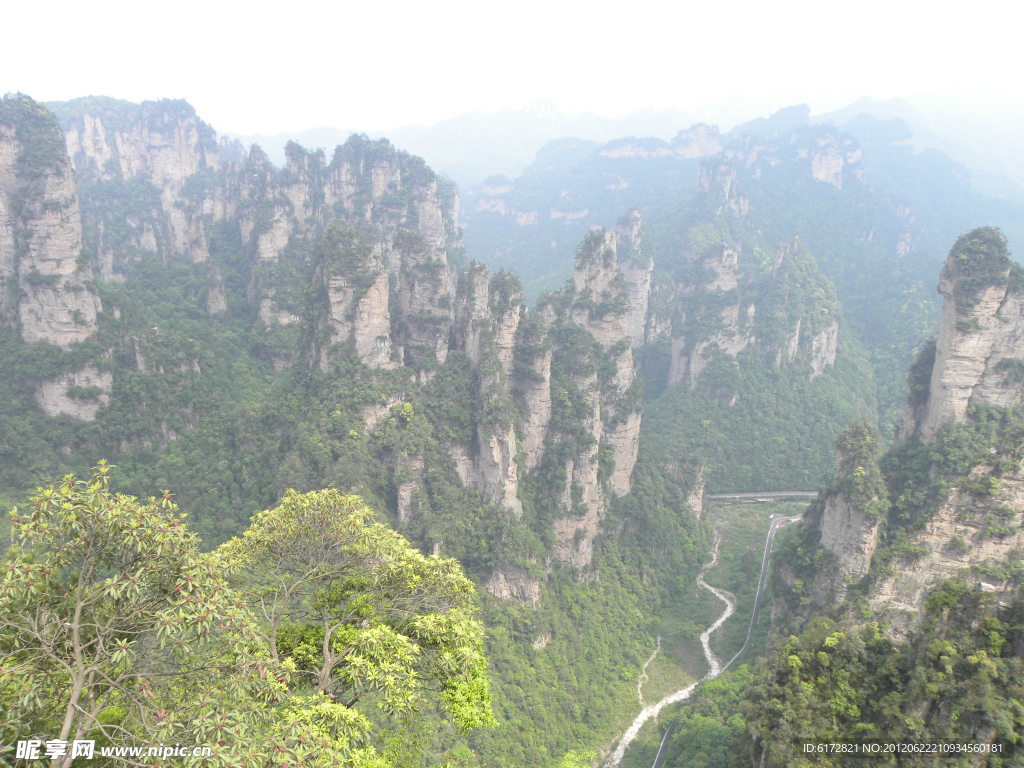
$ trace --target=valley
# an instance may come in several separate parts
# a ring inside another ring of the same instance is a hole
[[[16,513],[2,524],[5,575],[0,587],[0,761],[26,733],[128,745],[150,737],[218,745],[217,766],[310,764],[366,767],[827,765],[793,753],[794,739],[901,737],[1013,743],[1024,731],[1024,595],[1019,588],[1024,537],[1024,278],[1009,249],[1024,238],[1024,202],[973,187],[964,167],[908,144],[909,124],[858,113],[823,123],[799,105],[724,132],[706,123],[680,127],[676,137],[549,142],[517,178],[490,178],[467,191],[391,142],[355,134],[330,151],[286,144],[282,162],[216,133],[187,102],[83,98],[44,104],[14,93],[0,101],[0,499]],[[209,695],[239,737],[200,717],[171,716]],[[188,671],[186,641],[222,676],[211,694]],[[206,628],[194,636],[167,629],[172,608]],[[98,594],[64,615],[74,597],[94,587]],[[85,673],[82,649],[98,655]]]

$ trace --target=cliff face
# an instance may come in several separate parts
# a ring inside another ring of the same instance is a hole
[[[960,237],[954,244],[940,278],[939,291],[943,298],[942,320],[933,355],[922,355],[911,374],[911,404],[900,434],[903,440],[915,438],[925,443],[934,443],[944,427],[968,421],[970,406],[983,405],[1005,408],[1020,405],[1024,399],[1024,292],[1020,267],[1010,262],[1004,237],[994,228],[980,228]],[[880,578],[869,596],[870,605],[890,619],[895,636],[903,636],[918,622],[927,593],[933,586],[974,566],[998,567],[1024,544],[1024,472],[1013,443],[993,446],[980,461],[976,461],[966,476],[952,479],[921,530],[912,531],[906,541],[909,554]],[[1007,582],[986,575],[975,585],[995,592],[1007,588]]]
[[[640,420],[633,345],[643,339],[652,267],[639,218],[634,212],[622,220],[618,234],[608,231],[589,239],[581,249],[571,289],[546,300],[528,315],[517,279],[473,264],[460,278],[457,290],[450,258],[462,245],[454,220],[458,200],[421,162],[380,143],[354,137],[327,164],[323,155],[289,147],[287,169],[276,173],[260,155],[250,155],[243,190],[250,201],[241,217],[240,232],[256,263],[249,293],[265,323],[287,325],[298,322],[303,311],[282,275],[301,274],[301,262],[313,242],[314,285],[323,287],[328,339],[317,342],[320,368],[328,371],[337,345],[352,344],[361,361],[372,368],[412,368],[425,383],[453,350],[464,354],[474,378],[479,407],[470,438],[448,447],[459,480],[517,521],[524,513],[524,480],[535,486],[555,462],[559,479],[544,503],[556,506],[552,559],[586,567],[610,495],[628,493],[637,456]],[[423,474],[422,457],[410,457],[396,492],[402,520],[415,519],[414,487]],[[503,596],[537,595],[520,566],[505,564],[487,584]],[[551,425],[565,402],[576,408],[571,435]],[[326,232],[318,242],[312,233]]]
[[[462,248],[455,220],[458,199],[420,160],[395,150],[387,143],[354,137],[336,151],[329,164],[322,152],[307,152],[293,143],[287,149],[287,167],[279,172],[255,148],[240,171],[239,233],[254,262],[248,295],[265,323],[294,324],[302,310],[300,283],[310,256],[319,262],[315,279],[325,292],[329,341],[320,348],[321,365],[328,366],[331,344],[352,342],[364,363],[379,369],[405,364],[421,366],[444,362],[452,325],[455,279],[448,255]]]
[[[85,219],[87,238],[96,267],[102,276],[109,279],[123,271],[124,260],[140,253],[153,253],[163,260],[182,258],[199,263],[209,259],[209,246],[203,216],[223,217],[224,211],[210,195],[219,165],[218,148],[214,131],[197,117],[193,108],[185,102],[168,100],[131,104],[110,99],[91,97],[52,105],[63,125],[69,154],[82,183],[94,188],[96,203],[103,194],[108,205],[87,205]],[[109,207],[116,199],[121,217],[111,221]]]
[[[465,484],[478,488],[489,502],[508,509],[518,519],[523,513],[519,484],[519,439],[517,435],[517,421],[512,404],[512,358],[517,333],[523,310],[521,289],[517,281],[504,273],[491,277],[485,267],[474,264],[463,277],[455,315],[455,344],[466,356],[477,374],[483,412],[476,422],[474,446],[456,445],[452,452],[460,478]]]
[[[325,257],[320,278],[326,290],[330,336],[333,341],[352,342],[359,357],[365,364],[377,368],[391,368],[396,366],[391,337],[391,310],[389,300],[389,274],[379,251],[365,247],[351,230],[336,228],[328,234],[325,244]],[[273,312],[273,288],[260,300],[261,316],[265,321],[292,322],[292,317],[279,310]],[[329,360],[326,353],[321,362],[325,368]]]
[[[93,284],[90,264],[82,258],[82,227],[74,176],[58,125],[51,114],[27,97],[13,96],[0,101],[0,327],[16,328],[21,339],[28,343],[45,342],[67,350],[95,335],[101,306]],[[108,402],[112,384],[111,374],[88,364],[81,368],[36,383],[35,400],[47,416],[65,416],[91,422]]]
[[[1021,404],[1024,393],[1024,323],[1021,270],[1009,261],[1005,240],[997,230],[985,227],[958,238],[942,273],[939,290],[944,300],[942,322],[933,353],[926,349],[911,371],[911,404],[886,478],[865,449],[865,435],[841,442],[836,476],[806,520],[835,565],[815,571],[809,591],[813,606],[823,611],[841,601],[849,585],[872,573],[866,601],[878,616],[889,622],[891,636],[902,640],[921,621],[929,591],[948,578],[965,577],[971,586],[989,591],[1005,591],[1011,582],[998,574],[1024,543],[1024,473],[1011,411],[995,411],[1000,415],[985,432],[969,407],[986,406],[1003,409]],[[925,450],[919,443],[936,443]]]
[[[970,586],[986,591],[999,592],[1012,588],[1013,580],[998,576],[999,566],[1011,561],[1024,545],[1024,465],[1017,459],[1011,470],[1003,473],[990,487],[997,489],[994,493],[978,494],[975,483],[991,476],[993,466],[983,464],[975,467],[967,480],[951,488],[923,529],[907,538],[909,558],[898,563],[875,583],[869,596],[869,605],[890,622],[890,634],[901,639],[920,622],[928,592],[944,580],[963,574],[975,566],[987,566],[992,575],[974,573],[969,578]]]
[[[668,375],[668,385],[682,383],[693,390],[715,351],[734,358],[755,341],[756,304],[743,302],[737,289],[739,282],[739,251],[732,246],[723,244],[693,258],[693,262],[706,279],[681,284],[678,289],[684,296],[684,303],[671,323],[671,358]],[[696,330],[693,321],[697,315],[705,317],[710,314],[710,326],[703,332]]]
[[[185,275],[208,315],[248,316],[276,370],[295,365],[331,387],[361,362],[363,384],[356,425],[321,437],[324,446],[365,435],[384,471],[375,480],[404,530],[442,529],[432,485],[452,469],[473,502],[554,545],[517,558],[497,558],[483,584],[493,595],[534,604],[540,599],[539,573],[557,563],[586,568],[611,498],[629,492],[639,444],[639,390],[634,349],[645,337],[653,264],[639,214],[628,213],[615,231],[599,230],[581,245],[572,284],[527,313],[521,285],[514,276],[473,265],[456,278],[462,247],[456,192],[420,161],[382,142],[354,136],[330,156],[289,144],[284,168],[275,168],[256,146],[245,155],[223,144],[186,104],[166,101],[136,105],[91,99],[58,106],[66,135],[51,127],[62,160],[40,183],[36,209],[5,201],[4,234],[23,230],[26,210],[38,227],[26,245],[5,239],[0,257],[3,276],[42,275],[48,279],[4,294],[0,310],[6,322],[19,323],[27,340],[46,338],[65,347],[94,333],[98,306],[89,284],[93,264],[104,280],[132,282],[140,271],[158,266],[170,274]],[[192,358],[183,362],[158,327],[134,327],[117,304],[110,325],[128,334],[114,353],[137,375],[145,408],[158,408],[171,389],[143,383],[161,377],[159,366],[190,364],[189,381],[198,387],[209,376]],[[35,402],[48,417],[101,418],[122,375],[97,361],[40,383]],[[431,425],[420,407],[438,378],[465,383],[471,409],[466,425]],[[188,404],[182,413],[161,422],[159,450],[203,423]],[[61,274],[64,300],[78,322],[68,331],[45,291],[51,274]],[[4,143],[3,192],[26,187],[16,172],[18,149],[13,139]],[[66,146],[77,166],[85,230],[80,220]],[[695,134],[692,152],[716,137]],[[425,531],[425,540],[439,550],[442,536]],[[431,442],[436,429],[458,437]],[[129,438],[119,446],[157,445]],[[46,319],[29,323],[33,312]]]
[[[0,281],[0,323],[17,326],[25,342],[46,341],[65,349],[94,335],[100,303],[91,284],[92,274],[87,263],[81,263],[82,227],[74,177],[57,123],[47,111],[26,97],[5,98],[0,107]]]
[[[834,566],[823,570],[815,577],[811,598],[818,610],[825,610],[842,600],[849,585],[859,581],[869,572],[873,555],[877,546],[880,526],[890,507],[886,485],[878,464],[881,439],[874,429],[863,424],[847,429],[837,442],[837,456],[835,476],[829,486],[821,495],[808,515],[807,523],[819,529],[821,546],[834,557]]]
[[[674,286],[663,286],[656,303],[665,309],[652,313],[646,332],[648,342],[668,337],[670,356],[666,383],[695,389],[715,357],[736,359],[742,354],[771,369],[795,368],[812,380],[834,366],[839,345],[838,304],[834,288],[818,269],[813,258],[798,239],[776,248],[771,258],[765,258],[764,246],[748,235],[743,217],[721,211],[743,206],[734,175],[719,169],[714,183],[709,182],[706,204],[718,206],[719,226],[699,225],[690,232]]]
[[[583,568],[591,563],[593,546],[611,496],[629,492],[639,443],[640,414],[632,340],[642,333],[650,283],[651,262],[644,254],[641,221],[633,214],[624,220],[618,233],[608,230],[595,231],[580,247],[573,279],[566,291],[546,296],[534,312],[526,312],[518,280],[502,272],[492,277],[486,268],[475,264],[462,276],[455,311],[453,343],[477,373],[481,407],[471,444],[452,446],[452,456],[462,483],[480,490],[488,501],[508,510],[515,519],[523,515],[526,496],[533,498],[531,515],[551,513],[537,509],[537,504],[554,508],[554,544],[549,560]],[[533,601],[538,593],[519,565],[501,565],[484,587],[494,594]]]
[[[935,357],[926,392],[913,406],[902,428],[903,438],[914,435],[929,443],[944,424],[963,421],[970,403],[983,403],[1003,407],[1022,403],[1024,374],[1024,290],[1018,267],[1010,263],[1005,240],[997,230],[986,227],[962,236],[955,244],[940,278],[939,291],[944,300],[941,324],[936,344]]]
[[[323,366],[330,364],[327,348],[334,343],[353,343],[364,363],[379,368],[444,361],[450,332],[455,280],[447,255],[461,249],[457,196],[418,159],[395,150],[387,143],[353,137],[328,161],[324,153],[289,144],[285,169],[275,169],[256,146],[240,164],[223,157],[214,133],[185,102],[163,101],[137,105],[106,99],[83,99],[54,105],[64,122],[68,148],[84,184],[87,242],[101,275],[118,279],[130,261],[152,257],[207,263],[207,308],[211,316],[227,310],[222,274],[228,268],[211,250],[212,238],[237,235],[250,256],[248,301],[256,307],[264,324],[293,325],[302,314],[302,284],[309,278],[308,259],[320,257],[315,276],[326,295],[329,341],[317,351]],[[334,227],[352,230],[347,245],[326,234]]]
[[[523,515],[524,482],[545,506],[553,506],[555,543],[550,560],[584,568],[592,559],[594,541],[611,496],[629,492],[638,449],[640,418],[632,340],[642,332],[650,281],[651,262],[643,254],[641,221],[633,214],[624,220],[619,233],[604,229],[593,234],[581,245],[572,282],[566,291],[547,296],[533,313],[525,310],[518,281],[502,272],[492,278],[484,267],[475,264],[462,278],[455,314],[454,342],[477,372],[484,412],[477,423],[473,444],[452,447],[459,478],[516,517]],[[495,595],[533,598],[536,593],[519,566],[501,566],[485,587]]]
[[[573,279],[573,300],[570,311],[573,323],[591,334],[614,372],[601,383],[600,391],[590,392],[596,382],[588,379],[577,382],[588,392],[587,398],[601,406],[595,412],[595,436],[607,442],[612,460],[610,487],[614,494],[621,495],[629,491],[639,443],[640,416],[637,398],[633,389],[637,374],[633,348],[639,342],[646,317],[653,262],[644,253],[642,227],[638,213],[634,210],[621,224],[616,234],[606,230],[600,238],[592,237],[585,242],[578,256]]]
[[[556,543],[553,558],[582,568],[590,563],[600,522],[607,510],[608,494],[621,495],[629,491],[637,454],[640,424],[639,397],[632,341],[643,312],[641,302],[650,292],[650,263],[642,255],[639,222],[633,214],[625,220],[618,234],[605,229],[592,232],[580,247],[569,292],[555,297],[553,381],[553,400],[561,403],[576,422],[573,429],[562,428],[547,435],[549,453],[563,457],[562,485],[555,524]],[[565,413],[559,421],[566,425]],[[575,450],[565,451],[570,444]]]

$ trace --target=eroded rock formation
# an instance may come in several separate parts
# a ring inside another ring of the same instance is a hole
[[[94,335],[100,303],[92,284],[92,272],[87,261],[82,260],[82,228],[75,179],[57,123],[46,110],[25,96],[12,96],[0,101],[0,324],[16,326],[25,342],[48,342],[65,349]]]
[[[1003,407],[1021,404],[1024,393],[1024,293],[1020,268],[1010,262],[1004,237],[995,229],[983,228],[962,236],[955,244],[940,278],[939,291],[943,298],[942,318],[936,345],[934,362],[922,401],[916,402],[901,431],[904,437],[914,435],[929,443],[944,424],[963,420],[971,403],[983,403]]]
[[[206,283],[205,309],[211,318],[249,310],[266,333],[275,369],[296,363],[328,378],[356,362],[380,373],[380,400],[363,405],[362,435],[428,428],[414,403],[453,354],[456,366],[465,361],[474,390],[472,424],[449,448],[454,472],[464,485],[520,525],[530,489],[534,516],[549,519],[555,541],[541,568],[560,562],[586,569],[611,498],[629,492],[639,444],[640,414],[635,352],[647,333],[653,263],[638,213],[627,213],[616,230],[598,230],[581,245],[572,285],[527,311],[518,279],[474,264],[457,280],[455,267],[462,247],[456,191],[421,162],[383,142],[355,136],[331,155],[289,144],[284,168],[275,168],[257,146],[245,153],[223,142],[182,102],[153,102],[135,106],[101,99],[57,105],[67,133],[63,139],[51,118],[63,164],[39,185],[36,239],[26,244],[4,241],[0,255],[2,277],[32,275],[30,288],[3,294],[0,317],[19,324],[26,340],[45,339],[66,347],[95,333],[98,302],[90,286],[93,266],[103,280],[124,280],[138,264],[159,262]],[[108,405],[113,376],[99,361],[41,382],[36,401],[45,415],[94,419]],[[438,458],[396,435],[386,483],[400,526],[414,527],[430,509],[429,474],[438,470]],[[498,564],[484,587],[493,594],[534,604],[540,599],[540,584],[523,562]],[[149,356],[161,346],[159,328],[146,328],[125,339],[124,355],[144,377],[162,375]],[[17,147],[6,141],[4,194],[20,184]],[[83,181],[84,237],[66,145]],[[196,425],[189,417],[161,431],[163,446]],[[709,151],[718,134],[697,132],[685,152]],[[4,235],[26,227],[4,215]],[[62,290],[46,295],[55,274]],[[5,202],[5,211],[29,209]]]

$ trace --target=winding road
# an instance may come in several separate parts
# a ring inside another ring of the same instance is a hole
[[[609,759],[605,764],[605,768],[617,768],[629,746],[647,720],[658,715],[665,706],[688,699],[700,682],[713,679],[728,668],[746,649],[759,615],[760,597],[766,583],[767,567],[775,535],[780,526],[800,519],[800,515],[787,517],[772,515],[762,560],[761,570],[750,623],[746,639],[740,650],[723,666],[710,647],[710,637],[735,612],[735,602],[730,592],[708,585],[704,578],[705,573],[717,564],[720,535],[715,532],[711,561],[702,566],[697,577],[697,583],[714,595],[726,605],[718,618],[701,634],[700,639],[708,670],[704,677],[650,705],[645,706],[622,736]],[[663,736],[652,768],[659,768],[672,730],[671,727]]]

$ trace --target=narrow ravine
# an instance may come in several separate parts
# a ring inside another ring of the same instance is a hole
[[[645,706],[623,735],[609,759],[605,764],[605,768],[617,768],[629,746],[636,737],[643,726],[650,718],[656,717],[665,706],[687,699],[700,682],[713,679],[719,675],[722,669],[720,661],[710,648],[710,637],[734,612],[735,604],[731,594],[706,583],[704,576],[706,572],[717,564],[720,538],[716,530],[712,551],[712,559],[701,568],[697,577],[698,584],[709,591],[725,604],[724,610],[715,621],[701,634],[700,639],[703,651],[708,667],[708,671],[703,678],[666,696],[656,703]]]
[[[642,685],[646,678],[646,668],[660,649],[660,636],[654,653],[644,665],[638,685],[638,697],[641,702],[642,710],[621,738],[612,754],[604,765],[604,768],[617,768],[629,746],[636,737],[647,720],[657,716],[665,706],[688,699],[699,683],[713,679],[730,666],[746,649],[758,617],[760,598],[766,582],[767,568],[775,535],[781,525],[800,520],[800,516],[770,516],[771,521],[766,539],[759,580],[755,595],[751,618],[746,639],[740,650],[723,666],[710,647],[710,637],[733,613],[735,609],[733,594],[708,584],[704,578],[705,573],[717,564],[720,536],[716,529],[714,536],[711,561],[705,564],[698,573],[697,582],[701,587],[709,591],[725,604],[724,610],[715,621],[701,634],[700,639],[708,670],[704,677],[682,689],[675,691],[654,704],[643,706]],[[658,766],[671,728],[662,739],[655,762]]]

